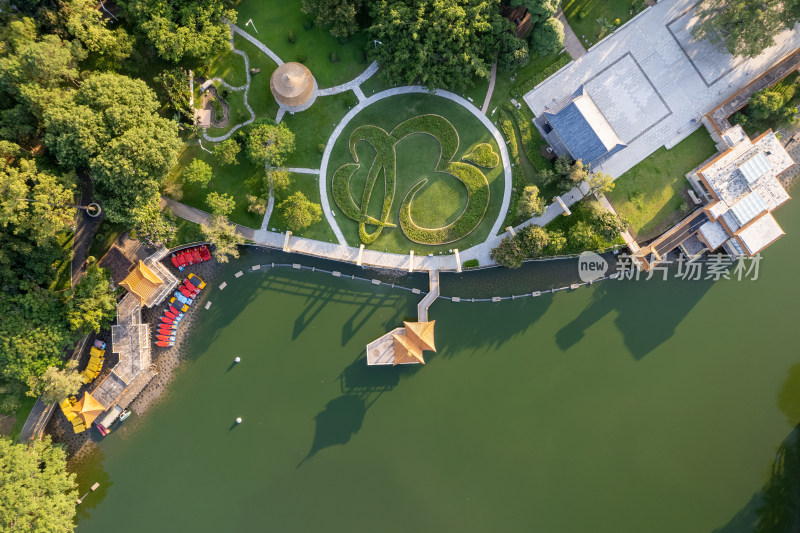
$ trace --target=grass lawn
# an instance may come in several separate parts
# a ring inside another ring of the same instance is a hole
[[[270,78],[277,65],[272,59],[254,45],[239,35],[235,35],[234,42],[236,48],[246,53],[249,59],[250,67],[260,69],[259,73],[251,74],[251,85],[248,94],[248,102],[258,118],[267,117],[274,119],[278,110],[278,105],[271,93],[269,85]]]
[[[207,195],[212,191],[233,196],[237,206],[229,217],[232,222],[253,228],[260,228],[263,217],[260,215],[249,212],[246,196],[260,194],[258,183],[265,174],[264,168],[249,161],[244,153],[240,152],[237,157],[238,165],[221,165],[217,158],[201,149],[198,144],[187,144],[179,158],[179,163],[169,176],[168,180],[176,180],[182,184],[182,198],[174,198],[186,204],[207,211],[211,211],[206,202]],[[206,187],[201,187],[184,181],[182,175],[185,168],[194,158],[198,158],[209,164],[212,168],[212,179]],[[213,143],[205,143],[206,147],[210,149]]]
[[[490,203],[484,218],[473,232],[457,242],[435,246],[418,244],[409,240],[399,227],[399,206],[409,189],[424,177],[429,180],[412,207],[412,217],[418,217],[431,227],[446,225],[459,215],[466,205],[466,190],[458,180],[449,174],[433,172],[440,153],[439,142],[425,134],[409,136],[396,145],[397,161],[397,182],[390,220],[398,226],[394,228],[385,228],[378,239],[369,248],[406,254],[412,249],[418,254],[445,252],[452,248],[464,249],[484,241],[496,219],[502,202],[504,179],[501,167],[482,169],[490,184]],[[454,160],[458,160],[478,143],[489,142],[497,153],[498,149],[492,136],[469,111],[445,99],[425,94],[408,94],[385,99],[364,109],[345,129],[335,145],[327,171],[330,176],[342,164],[353,162],[348,149],[349,135],[357,127],[364,124],[373,124],[390,131],[404,120],[422,114],[431,113],[440,114],[449,120],[459,133],[460,141]],[[366,143],[358,143],[357,150],[361,166],[351,180],[351,195],[360,201],[366,176],[374,157],[374,149]],[[345,217],[332,200],[332,193],[329,184],[329,193],[339,225],[350,245],[359,246],[358,223]],[[378,214],[383,198],[377,183],[368,209],[371,214]]]
[[[244,86],[246,82],[245,63],[242,57],[231,50],[229,50],[217,56],[202,72],[197,72],[197,74],[202,75],[208,78],[221,78],[234,87]]]
[[[265,44],[285,62],[298,61],[301,56],[306,56],[304,63],[314,75],[320,88],[326,88],[342,84],[358,76],[368,66],[363,53],[368,37],[360,32],[351,36],[344,45],[331,35],[328,30],[315,26],[309,30],[304,29],[304,23],[313,20],[313,15],[302,14],[300,1],[252,0],[241,0],[235,4],[238,12],[238,25]],[[329,60],[332,53],[336,53],[339,59],[335,64]],[[289,42],[289,31],[293,32],[296,38],[294,43]],[[257,33],[250,25],[244,26],[248,19],[252,19]]]
[[[98,261],[108,252],[119,235],[128,229],[122,224],[116,224],[104,219],[95,235],[90,248],[89,255],[95,257]]]
[[[57,261],[52,266],[55,272],[55,278],[49,289],[57,291],[65,290],[71,287],[71,259],[73,255],[73,251],[74,231],[66,231],[59,234],[56,238],[65,255],[63,260]]]
[[[183,219],[178,218],[176,221],[177,230],[175,236],[168,244],[170,248],[206,240],[202,232],[200,225]]]
[[[276,193],[275,198],[275,208],[272,214],[268,225],[269,229],[274,229],[281,232],[285,232],[288,228],[284,217],[278,208],[278,204],[292,194],[299,191],[301,192],[311,201],[318,204],[321,202],[319,190],[319,175],[291,173],[291,185],[287,190]],[[321,220],[302,231],[294,232],[293,235],[299,236],[326,242],[336,242],[335,236],[327,222],[323,214]]]
[[[684,202],[679,192],[689,187],[684,175],[716,153],[716,148],[707,131],[702,127],[670,150],[662,147],[616,180],[614,190],[607,195],[618,214],[627,220],[638,239],[647,240],[657,236],[686,214],[682,209]]]
[[[22,395],[20,398],[20,406],[15,413],[16,421],[9,437],[15,442],[19,436],[24,425],[37,400],[37,398]]]
[[[327,145],[328,140],[334,129],[348,111],[359,102],[352,90],[335,95],[319,97],[310,108],[294,115],[285,114],[283,121],[295,135],[295,150],[287,159],[286,166],[306,168],[319,168],[323,154],[319,149],[319,145]]]
[[[623,24],[637,13],[644,5],[644,1],[628,0],[565,0],[562,5],[563,10],[570,26],[587,49],[606,36],[609,32],[604,30],[598,20],[604,18],[612,25],[617,18]],[[584,40],[584,36],[588,41]]]
[[[570,207],[571,215],[565,216],[558,216],[545,227],[549,230],[559,230],[564,234],[567,240],[565,248],[557,255],[569,255],[578,254],[584,251],[599,251],[606,250],[612,247],[624,245],[624,240],[619,235],[614,239],[609,240],[599,235],[595,235],[595,240],[591,246],[585,247],[571,241],[569,235],[571,228],[581,221],[591,223],[592,217],[592,211],[581,202]]]
[[[497,120],[497,112],[491,114],[498,106],[510,103],[514,90],[519,88],[525,84],[525,82],[557,61],[560,56],[556,54],[543,56],[533,55],[527,65],[513,72],[497,70],[495,86],[487,115],[493,120]],[[524,105],[524,103],[518,97],[518,101]]]

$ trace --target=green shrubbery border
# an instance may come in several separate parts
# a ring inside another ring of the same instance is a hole
[[[490,169],[498,166],[500,162],[500,157],[494,150],[490,143],[480,143],[473,148],[470,152],[462,157],[462,161],[474,164],[474,165]]]

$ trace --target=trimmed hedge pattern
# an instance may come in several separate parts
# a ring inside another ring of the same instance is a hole
[[[463,156],[462,160],[484,168],[495,168],[500,162],[500,157],[494,151],[490,143],[481,143],[474,147],[470,153]]]
[[[355,163],[344,164],[333,173],[332,184],[334,201],[347,217],[359,222],[359,238],[366,245],[376,240],[385,226],[393,226],[388,220],[395,193],[396,177],[396,155],[394,146],[405,137],[417,133],[424,133],[436,138],[440,145],[440,157],[435,168],[436,172],[447,172],[466,185],[468,195],[467,205],[457,219],[447,226],[439,228],[424,228],[417,225],[411,217],[411,205],[416,194],[426,185],[428,180],[424,179],[417,183],[409,190],[400,207],[400,228],[410,240],[423,244],[445,244],[459,240],[473,231],[480,223],[489,206],[489,184],[484,174],[477,168],[468,164],[452,160],[459,148],[459,138],[457,130],[447,119],[438,115],[429,114],[415,117],[402,122],[389,133],[377,126],[367,125],[354,129],[349,140],[349,149]],[[360,209],[350,194],[350,179],[360,167],[355,145],[363,139],[376,149],[376,156],[368,173]],[[384,171],[385,192],[380,220],[365,214],[380,171]],[[367,231],[366,225],[378,227],[371,233]],[[494,156],[499,159],[490,145],[486,145]]]

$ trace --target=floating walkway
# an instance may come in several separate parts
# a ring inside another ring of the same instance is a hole
[[[430,306],[440,295],[439,272],[438,270],[431,270],[429,273],[429,285],[430,289],[428,294],[421,300],[417,307],[418,313],[418,321],[423,322],[428,322],[428,310]]]

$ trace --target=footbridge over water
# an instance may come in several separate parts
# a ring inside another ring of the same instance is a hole
[[[431,270],[429,273],[429,284],[430,290],[420,302],[417,307],[418,311],[418,322],[428,322],[428,309],[433,302],[440,296],[439,270]]]

